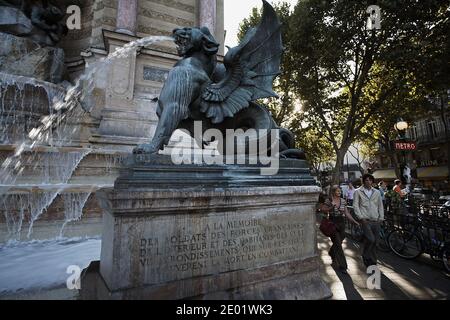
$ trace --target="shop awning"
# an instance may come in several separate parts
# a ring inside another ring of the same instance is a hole
[[[375,179],[396,179],[396,175],[394,169],[382,169],[374,171],[373,175]]]
[[[418,178],[447,178],[448,176],[448,167],[446,166],[441,166],[439,167],[429,167],[417,168],[417,174]]]

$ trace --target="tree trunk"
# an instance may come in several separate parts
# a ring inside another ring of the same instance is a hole
[[[386,136],[383,143],[384,148],[388,151],[387,154],[388,154],[391,161],[391,164],[393,164],[396,177],[400,179],[402,175],[400,171],[400,161],[398,155],[398,154],[394,149],[393,151],[392,145],[390,139]]]
[[[401,180],[402,174],[400,171],[400,162],[398,158],[398,154],[397,153],[393,153],[391,156],[391,161],[393,161],[394,165],[394,170],[397,178]]]
[[[339,185],[340,181],[340,175],[343,164],[344,158],[349,146],[342,146],[337,152],[336,162],[333,170],[332,183],[332,185]]]

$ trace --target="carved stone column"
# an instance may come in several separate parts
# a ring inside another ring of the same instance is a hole
[[[116,32],[124,33],[131,35],[136,35],[137,25],[138,0],[118,0],[118,4],[116,24]]]
[[[215,35],[216,31],[216,15],[217,7],[216,0],[199,0],[199,25],[200,27],[205,26],[210,30],[211,34]]]

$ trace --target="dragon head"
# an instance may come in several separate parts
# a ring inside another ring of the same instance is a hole
[[[207,27],[195,28],[186,27],[184,28],[178,28],[173,30],[173,36],[175,43],[177,46],[178,55],[184,57],[192,55],[195,52],[203,51],[206,55],[212,55],[217,53],[219,47],[219,43],[217,43]]]

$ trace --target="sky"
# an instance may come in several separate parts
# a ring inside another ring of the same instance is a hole
[[[253,7],[262,8],[262,0],[224,0],[224,29],[226,30],[226,34],[225,45],[232,47],[236,46],[238,44],[237,37],[237,33],[240,22],[245,18],[249,16],[251,12]],[[283,0],[291,3],[292,8],[297,2],[297,0]],[[271,4],[280,2],[278,0],[274,1],[272,0],[267,1]]]

